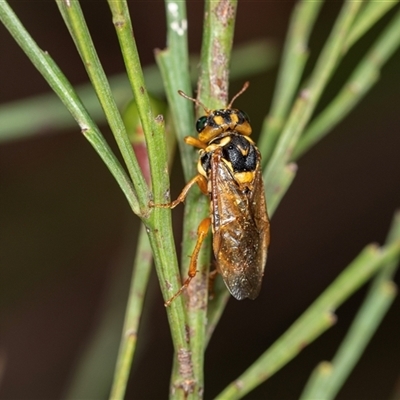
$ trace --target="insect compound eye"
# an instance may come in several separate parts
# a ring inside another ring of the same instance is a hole
[[[238,115],[246,121],[250,123],[250,119],[247,113],[241,110],[238,110]]]
[[[208,117],[207,116],[203,116],[199,118],[196,123],[196,129],[198,133],[202,132],[206,126],[207,124]]]

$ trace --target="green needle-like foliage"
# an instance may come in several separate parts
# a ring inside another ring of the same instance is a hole
[[[196,188],[190,189],[185,204],[181,269],[178,265],[172,228],[171,211],[165,207],[150,206],[170,203],[167,144],[164,116],[153,112],[149,92],[165,93],[169,106],[168,111],[177,139],[184,175],[187,182],[196,175],[197,152],[183,141],[184,136],[193,135],[196,117],[203,114],[203,108],[178,95],[179,89],[191,97],[198,70],[197,100],[210,109],[223,108],[229,103],[230,60],[234,60],[232,70],[238,78],[269,67],[276,54],[264,43],[257,43],[232,52],[237,0],[221,2],[206,0],[201,58],[189,57],[187,34],[190,27],[186,14],[186,2],[166,0],[167,40],[166,49],[156,51],[157,70],[153,67],[142,70],[127,0],[108,0],[111,14],[128,77],[107,78],[98,56],[78,0],[55,0],[85,66],[91,85],[75,90],[48,54],[40,49],[4,0],[0,2],[0,20],[54,91],[119,184],[133,212],[140,218],[141,226],[124,324],[110,399],[120,400],[124,398],[135,350],[150,269],[154,260],[164,300],[169,300],[178,290],[187,274],[188,260],[196,243],[198,223],[209,215],[209,199]],[[378,80],[382,67],[400,45],[400,11],[397,12],[355,68],[349,79],[326,107],[314,116],[321,97],[345,55],[397,2],[344,1],[330,34],[308,76],[303,76],[310,51],[308,44],[323,3],[303,0],[296,4],[291,18],[270,113],[265,118],[259,144],[263,159],[263,172],[270,218],[296,176],[297,166],[294,162],[327,133],[352,109]],[[368,245],[282,336],[245,371],[221,392],[217,399],[239,399],[282,368],[302,350],[336,322],[335,310],[366,282],[373,277],[370,290],[346,337],[332,360],[320,362],[303,391],[302,399],[332,399],[339,391],[382,320],[396,293],[392,280],[400,255],[400,222],[397,214],[385,246]],[[211,256],[211,235],[207,237],[199,256],[197,274],[183,294],[177,297],[166,310],[174,349],[169,396],[173,399],[199,399],[205,391],[204,353],[229,298],[226,287],[217,279],[212,300],[208,300],[208,275]],[[70,119],[48,95],[42,98],[0,107],[0,140],[32,135],[47,121],[61,128],[70,125]],[[141,144],[130,140],[120,109],[133,96],[143,135]],[[108,122],[125,165],[121,165],[96,125],[94,121]],[[18,114],[36,115],[39,107],[51,107],[56,118],[47,120],[39,117],[27,124],[14,118]],[[141,161],[149,165],[150,177],[142,172]],[[145,150],[140,159],[134,147],[139,145]],[[85,99],[89,113],[77,92]],[[115,85],[124,90],[111,90]]]

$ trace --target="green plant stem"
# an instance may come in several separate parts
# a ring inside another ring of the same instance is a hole
[[[399,261],[398,257],[383,265],[374,279],[367,295],[350,328],[331,362],[323,362],[319,364],[311,376],[301,396],[301,400],[312,399],[318,399],[325,400],[334,399],[353,369],[356,364],[364,352],[366,347],[396,296],[397,289],[395,284],[391,280],[397,268]],[[400,241],[400,213],[397,213],[394,218],[392,226],[386,241],[387,245]]]
[[[164,301],[169,300],[173,294],[177,292],[181,285],[180,277],[176,255],[171,220],[171,210],[159,207],[154,207],[146,224],[147,231],[150,241],[156,266],[157,273],[163,295]],[[189,340],[187,330],[187,319],[184,301],[182,296],[178,296],[166,310],[175,351],[175,360],[179,367],[176,375],[172,383],[175,391],[173,398],[192,398],[192,384],[195,380],[191,363],[191,357]],[[158,181],[160,188],[167,191],[166,186],[168,183],[168,169],[165,168],[162,179]],[[153,135],[162,138],[164,137],[164,129],[156,129]],[[165,151],[165,144],[160,148],[160,152]]]
[[[137,335],[142,312],[144,298],[147,288],[148,280],[152,263],[152,255],[151,248],[144,225],[142,225],[139,235],[134,266],[132,276],[128,301],[126,310],[122,337],[120,343],[118,357],[116,365],[110,399],[115,400],[124,398],[129,375],[136,347]],[[148,166],[148,158],[143,131],[138,112],[136,102],[132,101],[125,109],[123,115],[125,125],[145,178],[147,182],[150,182],[150,172]],[[168,143],[169,157],[168,161],[169,169],[171,168],[176,145],[176,140],[167,127],[166,130]],[[163,103],[151,98],[153,112],[159,112],[166,111]]]
[[[224,2],[218,2],[207,0],[205,4],[205,13],[201,55],[201,70],[197,88],[197,99],[209,109],[217,109],[226,107],[228,103],[229,73],[229,67],[231,59],[231,55],[237,6],[237,0],[231,0]],[[209,306],[213,308],[217,306],[222,308],[219,310],[215,310],[220,316],[227,300],[219,300],[218,295],[228,298],[226,291],[215,292],[215,297]],[[199,115],[204,115],[204,111],[201,106],[196,108]],[[204,285],[208,285],[208,275],[203,275]],[[202,216],[209,210],[204,204]],[[210,242],[206,242],[204,246],[210,249]],[[203,347],[205,344],[205,336],[202,337]],[[206,322],[206,313],[201,316]],[[210,260],[210,251],[207,252],[208,260]],[[207,297],[204,300],[207,305]]]
[[[145,134],[153,185],[153,192],[155,201],[161,203],[170,200],[164,196],[169,191],[169,182],[168,178],[165,133],[162,119],[154,120],[152,114],[142,75],[138,54],[133,40],[132,29],[126,3],[119,1],[108,2],[113,14],[113,18],[127,68],[128,74],[137,103],[142,125]],[[169,285],[178,287],[178,278],[172,267],[177,266],[175,250],[172,233],[170,215],[169,210],[154,209],[149,218],[147,210],[149,195],[143,192],[141,207],[144,220],[146,224],[151,245],[154,252],[154,257],[163,292],[164,298],[169,298],[168,289],[164,286]],[[81,55],[89,66],[96,65],[92,82],[99,85],[98,92],[106,85],[101,73],[101,67],[93,51],[88,33],[82,17],[74,1],[72,6],[63,11],[71,13],[68,25],[75,29],[75,36],[79,45]],[[186,340],[185,323],[185,313],[182,302],[178,301],[167,312],[170,324],[174,325],[171,329],[174,345],[178,352],[188,353],[188,345]],[[186,381],[192,377],[185,374],[178,377],[177,386],[184,386]],[[130,151],[132,152],[124,127],[120,131],[124,140],[128,142]],[[82,40],[79,35],[82,31],[86,34]],[[105,104],[106,113],[111,104]],[[112,116],[120,119],[119,113]],[[109,124],[113,126],[109,118]],[[145,183],[143,187],[147,188]],[[77,24],[76,28],[73,23]]]
[[[197,88],[198,88],[197,99],[208,108],[214,109],[226,107],[228,103],[229,71],[237,5],[237,0],[218,2],[207,0],[205,4],[205,10],[201,57],[201,70]],[[199,260],[201,267],[194,286],[188,288],[189,326],[197,333],[192,338],[193,362],[201,374],[204,367],[204,357],[207,339],[206,334],[207,322],[207,313],[210,259],[211,247],[211,234],[203,244]],[[197,224],[203,218],[208,216],[209,210],[209,199],[203,198],[202,203],[198,202],[189,209],[192,213],[188,215],[185,230],[189,235],[194,232],[196,222],[194,218],[197,214]],[[220,313],[222,313],[223,307],[226,302],[218,302],[218,293],[216,293],[215,303],[221,306]],[[196,110],[200,115],[204,115],[204,111],[201,107]],[[221,295],[225,298],[229,296],[226,289]],[[190,250],[185,245],[184,251]]]
[[[68,81],[55,63],[48,54],[40,49],[22,25],[16,16],[6,2],[2,1],[0,4],[0,19],[33,64],[45,79],[80,126],[82,133],[94,148],[106,165],[118,183],[126,197],[134,213],[139,213],[139,206],[134,187],[122,167],[86,110],[81,101]]]
[[[313,112],[325,86],[339,61],[342,54],[343,43],[362,3],[347,0],[344,4],[314,69],[306,86],[301,92],[294,105],[270,160],[264,173],[264,180],[266,183],[267,200],[275,193],[279,192],[281,177],[285,165],[290,159],[295,146],[301,134],[309,120]]]
[[[379,248],[375,245],[369,245],[358,256],[298,319],[255,363],[220,394],[216,399],[236,399],[240,398],[271,376],[294,357],[308,344],[335,322],[331,313],[335,310],[352,294],[360,287],[375,273],[385,265],[399,257],[400,253],[400,240],[389,245]]]
[[[381,69],[384,64],[398,48],[400,44],[400,11],[398,11],[391,22],[380,35],[372,47],[364,57],[342,89],[334,99],[311,123],[299,140],[293,154],[292,159],[297,159],[339,123],[358,103],[377,81],[378,81]]]
[[[107,0],[112,13],[113,21],[121,48],[128,76],[137,105],[140,118],[146,142],[152,180],[152,187],[155,200],[163,202],[168,201],[165,197],[165,193],[160,192],[158,181],[163,175],[162,169],[167,168],[167,160],[166,151],[160,153],[160,146],[166,147],[166,143],[165,138],[159,138],[155,137],[155,128],[156,122],[153,115],[148,92],[146,87],[134,36],[127,3],[125,0]],[[169,183],[167,180],[167,189],[169,189]]]
[[[169,201],[169,183],[167,159],[165,133],[161,126],[162,119],[152,119],[148,95],[146,90],[138,53],[133,37],[133,31],[126,1],[109,1],[109,5],[113,15],[113,19],[120,43],[129,78],[138,107],[140,117],[145,135],[149,158],[154,198],[155,203],[164,203]],[[148,221],[154,226],[154,230],[149,233],[153,251],[157,253],[160,258],[159,263],[155,257],[157,271],[165,300],[168,300],[179,287],[179,275],[174,244],[173,240],[170,209],[169,211],[155,206]],[[185,327],[186,314],[183,306],[183,302],[177,299],[167,310],[176,353],[189,353]],[[176,383],[180,387],[184,385],[183,381],[192,378],[192,376],[180,376],[180,381]],[[164,240],[168,243],[166,247]]]
[[[289,28],[288,36],[285,44],[282,63],[270,112],[265,121],[260,139],[259,147],[266,161],[270,157],[276,144],[283,125],[287,117],[294,92],[297,88],[308,56],[307,45],[308,39],[316,17],[323,2],[316,2],[302,1],[296,7]],[[350,29],[343,46],[342,53],[346,53],[352,45],[358,41],[382,16],[396,4],[396,2],[378,2],[370,1],[361,9]],[[342,119],[344,114],[337,113]]]
[[[185,179],[189,180],[195,173],[194,150],[184,143],[183,139],[190,131],[194,125],[194,121],[192,109],[192,104],[178,94],[179,89],[190,95],[191,89],[191,83],[190,79],[187,37],[187,30],[186,7],[184,2],[165,1],[167,21],[167,49],[156,51],[156,60],[162,75],[171,115],[178,142]],[[190,327],[189,315],[188,318],[188,338],[190,345],[190,353],[182,357],[176,353],[174,359],[170,389],[172,398],[176,398],[176,389],[175,385],[176,377],[184,364],[193,372],[193,380],[189,389],[190,395],[194,398],[203,391],[203,365],[199,365],[193,359],[193,349],[192,336],[197,334]],[[185,246],[182,251],[181,264],[181,274],[184,280],[187,275],[188,259]],[[191,189],[185,203],[185,217],[194,204],[193,197],[195,193]],[[196,231],[190,237],[184,232],[185,242],[192,243],[196,236]],[[186,299],[186,290],[180,298]],[[196,284],[195,278],[188,287]],[[186,216],[184,225],[186,228],[187,220]],[[187,308],[189,304],[185,301]]]
[[[380,18],[398,3],[398,1],[368,1],[360,11],[360,12],[355,20],[353,25],[345,42],[344,49],[344,53],[365,34]]]
[[[268,199],[267,198],[268,213],[271,218],[278,206],[283,197],[286,193],[293,181],[296,175],[297,171],[297,163],[291,162],[284,166],[280,177],[278,190],[272,193],[270,193]]]
[[[232,39],[236,2],[226,2],[226,9],[215,3],[206,2],[206,16],[202,50],[202,72],[198,87],[206,87],[206,90],[199,90],[199,100],[211,108],[222,107],[227,104],[228,70]],[[180,82],[181,87],[176,85],[187,75],[184,55],[187,47],[186,38],[186,30],[182,30],[182,35],[176,34],[179,27],[186,26],[186,16],[181,2],[177,8],[175,2],[166,1],[168,32],[168,48],[157,54],[157,61],[163,74],[167,93],[171,107],[178,136],[182,140],[188,133],[188,122],[190,129],[194,129],[193,117],[191,104],[184,99],[183,106],[179,106],[180,99],[176,94],[177,89],[182,89],[187,82]],[[209,238],[203,243],[203,247],[198,260],[198,273],[187,289],[192,356],[195,373],[200,379],[199,390],[204,390],[202,385],[205,341],[206,310],[208,291],[208,269],[210,257],[210,245]],[[190,192],[185,203],[184,235],[185,239],[182,252],[182,267],[187,266],[187,255],[190,255],[194,246],[198,224],[208,213],[208,202],[204,196],[199,197],[199,191]],[[189,146],[181,145],[182,159],[186,180],[192,178],[195,173],[195,152]],[[212,57],[217,57],[224,62],[217,69]],[[214,85],[216,81],[224,88],[224,92]],[[187,268],[183,268],[183,276],[187,273]],[[224,95],[221,99],[221,91]]]
[[[89,77],[92,83],[123,158],[127,167],[137,193],[141,214],[146,214],[150,194],[129,140],[121,116],[114,99],[106,76],[97,54],[82,12],[79,1],[56,0],[58,7],[78,50]]]
[[[139,236],[132,276],[130,293],[126,311],[122,337],[121,339],[114,377],[113,385],[111,391],[110,399],[114,400],[123,399],[125,394],[126,387],[136,346],[138,329],[143,306],[144,298],[151,269],[152,263],[152,256],[151,249],[145,228],[142,224]]]
[[[185,179],[187,181],[191,179],[195,173],[195,165],[193,161],[194,155],[194,151],[191,147],[186,145],[183,140],[194,127],[193,107],[191,103],[182,97],[178,95],[177,91],[180,90],[191,96],[191,84],[188,52],[186,8],[185,3],[166,0],[165,3],[167,22],[167,46],[165,50],[156,50],[156,60],[162,76],[165,90],[170,108],[178,143]],[[196,72],[197,66],[194,69]]]
[[[193,105],[188,101],[177,94],[178,88],[190,95],[191,91],[188,65],[187,34],[187,25],[185,4],[171,1],[165,1],[167,20],[167,48],[162,51],[158,51],[156,55],[158,64],[164,79],[165,87],[180,147],[181,157],[186,181],[190,179],[196,174],[195,161],[197,157],[194,149],[184,143],[183,138],[194,129]],[[183,295],[187,298],[189,332],[192,358],[192,365],[196,381],[193,387],[194,393],[198,394],[204,391],[203,375],[204,361],[204,347],[205,313],[207,302],[207,279],[210,256],[209,245],[206,240],[198,259],[198,272]],[[186,200],[184,219],[184,231],[183,235],[185,239],[182,249],[182,277],[187,276],[188,266],[188,257],[192,253],[197,236],[197,227],[202,218],[206,217],[208,208],[206,198],[200,194],[198,190],[191,190]],[[175,363],[173,369],[172,380],[179,366]]]
[[[222,2],[218,2],[207,0],[205,4],[205,15],[202,44],[201,57],[201,71],[197,89],[198,99],[210,109],[216,109],[224,107],[228,104],[229,70],[230,56],[232,48],[235,18],[237,6],[237,0],[229,0]]]
[[[209,302],[207,313],[206,341],[207,346],[215,329],[221,317],[230,298],[230,294],[225,285],[221,276],[217,275],[215,280],[213,284],[213,298]]]
[[[399,267],[399,260],[395,260],[392,262],[388,262],[380,271],[373,283],[378,286],[384,282],[391,281],[394,277]],[[400,240],[400,211],[397,211],[394,216],[392,224],[388,235],[386,241],[387,244]]]
[[[110,7],[127,69],[130,82],[136,99],[148,149],[154,199],[155,203],[169,203],[169,183],[167,163],[165,132],[154,125],[154,121],[151,116],[149,101],[137,51],[133,38],[133,31],[130,19],[128,7],[126,1],[109,1]],[[165,302],[180,288],[180,279],[173,239],[170,210],[154,207],[148,221],[148,232],[155,259],[157,272]],[[192,389],[192,382],[196,382],[191,365],[191,354],[186,329],[186,312],[184,306],[183,298],[179,297],[167,309],[167,313],[175,350],[175,360],[179,367],[171,385],[174,389],[175,397],[181,398],[191,396]]]
[[[123,322],[123,306],[126,305],[127,287],[126,283],[130,280],[132,273],[130,266],[132,266],[132,254],[133,232],[130,228],[117,251],[112,257],[113,271],[107,282],[107,286],[96,309],[101,310],[100,314],[95,311],[94,325],[85,340],[83,348],[80,349],[78,358],[70,370],[68,382],[59,398],[67,400],[88,399],[105,399],[109,393],[115,366],[115,360],[118,342],[121,336],[121,329]],[[140,270],[139,274],[143,274],[144,270]]]
[[[297,91],[302,74],[309,54],[308,43],[311,32],[320,9],[324,2],[322,1],[314,1],[302,0],[296,4],[290,20],[289,28],[283,51],[282,59],[269,115],[265,118],[258,146],[263,156],[264,165],[272,154],[285,121],[287,117],[296,91]]]
[[[325,400],[334,399],[350,373],[361,356],[372,336],[375,332],[383,318],[396,296],[396,285],[392,282],[387,282],[381,284],[364,302],[355,319],[350,329],[332,361],[333,362],[321,362],[316,368],[310,378],[300,398],[301,400],[314,399]]]

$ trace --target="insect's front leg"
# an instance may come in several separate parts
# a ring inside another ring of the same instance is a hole
[[[208,286],[209,300],[212,300],[214,297],[214,286],[215,280],[217,276],[219,273],[217,269],[215,269],[209,272],[208,282]]]
[[[198,174],[188,182],[176,200],[170,203],[160,204],[155,204],[154,202],[150,201],[149,203],[149,207],[172,208],[171,209],[176,207],[180,203],[184,202],[190,189],[194,184],[198,185],[203,194],[208,194],[207,187],[207,179],[202,175]]]
[[[197,138],[189,136],[186,136],[184,139],[185,143],[194,147],[201,149],[206,149],[208,144],[202,141]]]
[[[211,223],[211,219],[212,218],[208,217],[201,221],[198,227],[197,234],[197,239],[195,247],[192,254],[188,272],[188,276],[183,283],[181,287],[169,300],[164,303],[165,307],[168,307],[176,297],[178,297],[188,286],[191,281],[195,276],[197,272],[197,263],[198,257],[202,244],[206,237],[208,233]]]

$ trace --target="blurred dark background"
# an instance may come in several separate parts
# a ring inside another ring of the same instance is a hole
[[[139,221],[131,212],[116,183],[77,128],[67,132],[41,132],[29,139],[4,143],[0,145],[1,183],[0,210],[1,221],[0,338],[0,399],[55,399],[79,393],[82,400],[107,398],[117,351]],[[268,348],[369,242],[383,243],[394,213],[400,202],[400,114],[399,51],[384,67],[380,81],[356,109],[325,139],[300,159],[298,175],[272,220],[272,243],[261,295],[256,301],[239,302],[231,299],[206,353],[206,399],[212,398]],[[126,398],[147,399],[167,398],[172,352],[171,341],[160,292],[153,272],[136,357]],[[337,399],[385,399],[392,394],[399,374],[399,354],[400,304],[397,299]],[[296,399],[318,361],[331,359],[365,294],[365,287],[337,311],[338,323],[280,371],[245,398]],[[53,1],[16,1],[8,1],[41,48],[49,52],[74,85],[86,82],[87,76]],[[0,25],[0,103],[48,92],[48,86],[4,28]],[[281,50],[293,2],[244,1],[239,4],[235,41],[241,43],[257,38],[268,38]],[[163,1],[130,1],[131,13],[141,59],[144,65],[154,63],[153,49],[165,47],[165,14]],[[107,2],[81,1],[92,35],[107,74],[121,73],[124,69]],[[277,68],[251,78],[251,88],[234,103],[251,115],[254,131],[258,132],[269,107],[277,72]],[[329,88],[326,99],[335,92],[387,21],[388,16],[362,40],[345,60]],[[327,35],[340,6],[339,2],[329,2],[324,6],[311,42],[311,63]],[[188,1],[189,40],[191,53],[200,52],[203,1]],[[177,161],[171,178],[175,194],[185,184]],[[183,210],[176,210],[176,242],[180,244],[179,219]],[[235,93],[243,82],[233,82],[230,93]],[[102,129],[112,143],[108,127]]]

